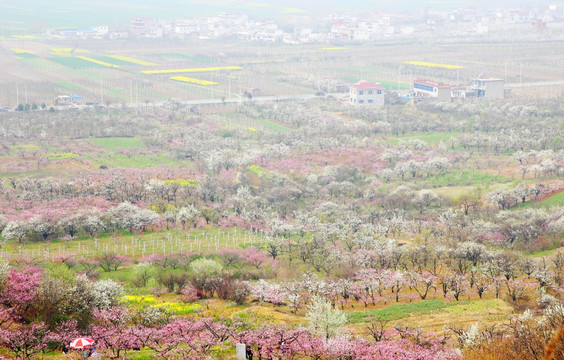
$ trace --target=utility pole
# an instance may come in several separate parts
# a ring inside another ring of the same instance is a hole
[[[211,94],[212,100],[214,99],[213,82],[213,72],[214,71],[210,72],[210,79],[211,83],[210,86],[211,90]]]
[[[103,101],[103,95],[102,80],[100,80],[100,103],[102,106],[104,102]]]
[[[228,99],[230,99],[231,90],[230,77],[231,79],[229,72],[228,75]]]

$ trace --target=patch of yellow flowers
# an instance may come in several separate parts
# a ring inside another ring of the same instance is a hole
[[[188,304],[190,303],[168,302],[157,303],[154,297],[149,295],[145,296],[125,295],[120,299],[124,302],[130,304],[135,304],[143,306],[149,306],[155,308],[164,309],[168,309],[176,315],[183,315],[193,313],[198,311],[201,307],[201,305],[196,303]]]
[[[179,73],[202,72],[209,72],[225,70],[241,70],[243,67],[235,66],[226,66],[222,67],[217,67],[195,68],[175,69],[153,70],[146,70],[141,73],[148,74],[160,74]]]
[[[206,85],[216,85],[219,83],[210,81],[193,78],[182,76],[175,76],[170,78],[172,80],[176,81],[189,83],[208,86]]]
[[[148,62],[141,60],[124,56],[118,55],[109,55],[108,57],[119,60],[127,62],[134,64],[146,66],[156,66],[159,65],[151,62]]]
[[[429,67],[437,68],[450,69],[461,69],[466,68],[463,66],[448,64],[433,63],[417,61],[405,61],[404,64],[414,65],[418,66]]]
[[[89,57],[83,56],[77,56],[77,58],[94,63],[107,67],[114,68],[119,68],[119,66],[113,64],[98,60]]]

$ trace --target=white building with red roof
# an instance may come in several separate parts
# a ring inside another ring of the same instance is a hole
[[[354,85],[350,86],[350,104],[355,105],[376,105],[380,106],[385,104],[385,88],[380,84],[362,80],[361,80]]]

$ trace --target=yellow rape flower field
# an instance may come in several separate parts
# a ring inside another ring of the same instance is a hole
[[[51,48],[50,50],[57,55],[61,56],[62,55],[69,55],[73,53],[89,53],[89,51],[85,49],[75,48]]]
[[[131,306],[139,306],[144,307],[148,306],[159,309],[167,310],[171,311],[174,315],[184,315],[193,313],[199,311],[203,305],[196,303],[168,302],[157,302],[156,298],[150,295],[144,296],[126,295],[121,298],[121,301]]]
[[[158,64],[137,59],[119,55],[109,55],[108,57],[115,59],[120,60],[134,64],[146,66],[157,66]]]
[[[172,184],[178,185],[182,187],[193,187],[197,185],[196,181],[192,179],[174,179],[170,180],[164,180],[163,183],[169,185],[174,185]]]
[[[324,47],[320,49],[323,49],[321,50],[327,51],[344,50],[348,48],[344,47]]]
[[[37,39],[37,36],[31,35],[12,35],[12,38],[21,39]]]
[[[429,67],[439,68],[448,69],[461,69],[466,68],[463,66],[448,64],[433,63],[416,61],[405,61],[404,64],[414,65],[418,66]]]
[[[206,72],[226,70],[241,70],[243,67],[235,66],[226,66],[222,67],[217,67],[195,68],[175,69],[153,70],[146,70],[141,73],[148,74],[158,74],[179,73],[202,72]]]
[[[77,56],[77,58],[94,63],[104,66],[112,68],[119,68],[119,66],[102,61],[94,59],[89,57],[83,56]]]
[[[171,80],[189,83],[201,85],[216,85],[219,83],[210,81],[197,79],[183,76],[175,76],[170,78]]]

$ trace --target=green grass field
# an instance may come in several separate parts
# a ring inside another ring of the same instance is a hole
[[[122,154],[97,154],[93,156],[83,156],[97,164],[106,166],[112,168],[139,168],[162,167],[178,167],[184,165],[188,165],[191,163],[183,163],[160,154],[150,154],[146,155],[138,154],[133,154],[130,156]]]
[[[210,253],[222,248],[232,248],[239,249],[262,243],[263,239],[249,232],[236,228],[223,228],[207,226],[194,230],[171,229],[153,232],[148,231],[140,235],[125,230],[113,233],[107,232],[98,234],[96,242],[88,236],[82,235],[71,241],[66,242],[59,239],[53,239],[47,243],[31,241],[21,244],[14,241],[7,242],[0,250],[1,255],[9,257],[21,254],[31,257],[50,261],[55,258],[64,255],[75,254],[79,257],[91,258],[105,252],[116,252],[135,259],[152,254],[159,254],[183,251],[194,253]]]
[[[81,59],[73,57],[54,57],[47,59],[56,63],[75,69],[103,69],[108,67],[88,61]]]
[[[561,192],[542,201],[529,200],[524,203],[520,203],[512,208],[513,209],[536,208],[548,208],[560,206],[564,206],[564,192]]]
[[[93,59],[108,63],[119,66],[131,66],[135,64],[129,62],[118,59],[113,58],[106,56],[100,56],[96,57],[92,57]]]
[[[38,56],[34,54],[30,53],[19,53],[15,55],[17,56],[15,57],[22,59],[29,59],[38,58]]]
[[[43,70],[59,70],[62,68],[58,66],[53,62],[52,62],[47,59],[37,57],[35,58],[23,58],[21,61],[35,68]]]
[[[119,149],[136,148],[145,148],[145,145],[140,139],[136,138],[112,137],[108,137],[106,138],[90,138],[90,141],[100,146],[106,150],[113,152]]]
[[[348,322],[353,323],[364,322],[372,320],[397,320],[408,317],[412,315],[422,315],[427,314],[445,309],[445,308],[468,302],[446,302],[439,300],[428,300],[424,301],[405,304],[393,305],[380,309],[372,309],[364,311],[352,312],[347,313]]]
[[[69,90],[76,91],[80,91],[87,90],[83,87],[66,81],[59,81],[54,83],[56,84],[56,85]]]
[[[290,131],[293,130],[289,128],[280,124],[270,121],[266,119],[255,119],[254,121],[263,126],[276,131],[279,132],[283,132]]]
[[[540,203],[541,207],[546,207],[544,208],[559,206],[564,206],[564,191],[560,193],[555,195],[541,202]]]
[[[348,76],[341,78],[345,81],[352,82],[357,82],[361,80],[371,81],[372,82],[379,83],[385,88],[389,90],[397,90],[398,83],[393,81],[379,79],[369,78],[365,78],[361,79],[360,77],[354,76]],[[410,84],[402,82],[400,82],[400,89],[403,90],[407,90],[413,88]]]
[[[373,309],[355,312],[347,312],[347,318],[350,323],[359,323],[374,320],[380,320],[393,321],[402,319],[416,315],[427,315],[433,313],[448,313],[454,315],[466,315],[483,312],[493,308],[504,306],[507,304],[502,300],[496,299],[450,302],[434,299],[405,304],[391,305],[381,309]]]

